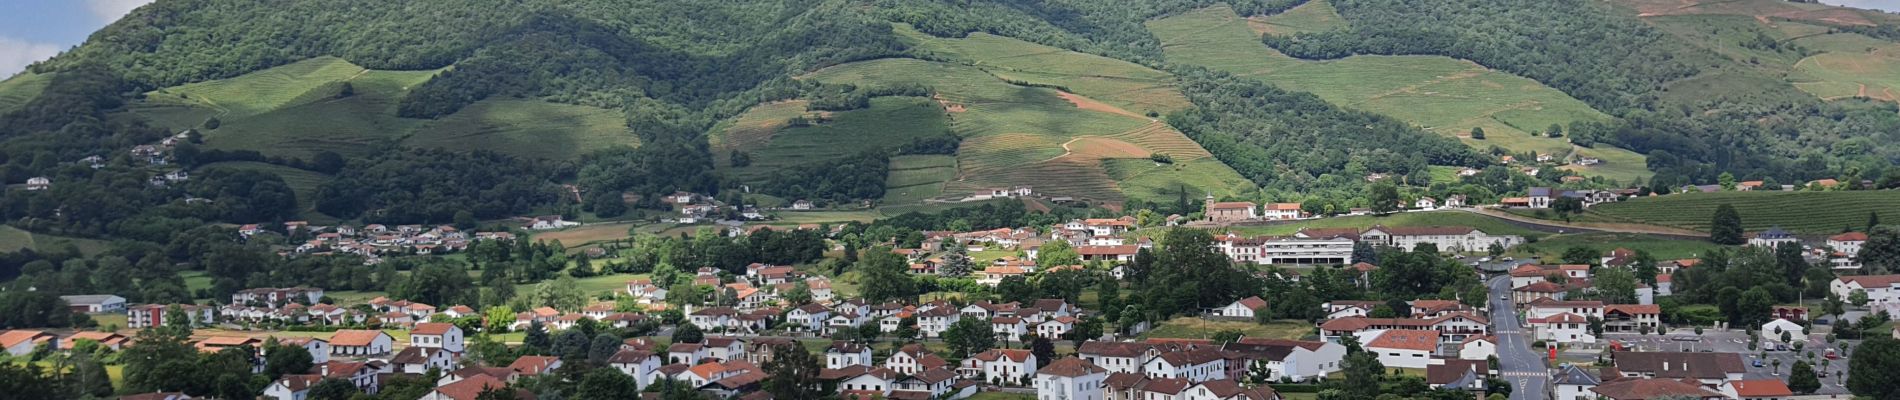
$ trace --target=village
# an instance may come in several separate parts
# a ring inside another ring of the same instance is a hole
[[[577,308],[541,307],[500,315],[466,305],[437,305],[379,297],[357,304],[336,304],[320,287],[247,288],[211,304],[129,304],[113,294],[64,296],[77,313],[125,315],[123,330],[87,331],[13,330],[0,334],[0,343],[12,357],[101,346],[117,350],[136,342],[134,331],[183,327],[201,352],[241,349],[261,372],[274,351],[297,348],[310,352],[310,370],[277,378],[259,396],[272,399],[303,400],[324,381],[339,380],[367,395],[404,376],[434,379],[423,399],[469,399],[580,363],[596,363],[628,375],[638,390],[659,384],[726,398],[769,398],[761,388],[775,357],[808,350],[821,368],[815,382],[840,398],[967,398],[991,392],[1051,399],[1289,399],[1309,395],[1328,380],[1350,379],[1354,365],[1416,377],[1422,390],[1516,399],[1794,399],[1784,367],[1799,362],[1827,383],[1803,393],[1841,394],[1851,340],[1820,332],[1829,318],[1876,318],[1900,312],[1900,275],[1857,275],[1856,256],[1868,237],[1859,231],[1835,235],[1814,247],[1779,229],[1752,233],[1745,247],[1796,248],[1805,260],[1841,273],[1826,285],[1829,301],[1852,301],[1851,310],[1822,313],[1801,305],[1775,305],[1753,325],[1667,323],[1658,300],[1675,294],[1672,278],[1705,267],[1699,259],[1657,260],[1647,267],[1638,252],[1617,247],[1585,263],[1505,259],[1496,253],[1527,243],[1526,238],[1461,226],[1374,226],[1363,228],[1300,227],[1293,235],[1250,236],[1228,231],[1213,235],[1207,250],[1264,280],[1300,282],[1304,274],[1337,273],[1361,289],[1375,288],[1383,269],[1366,248],[1428,249],[1458,260],[1463,274],[1484,282],[1484,296],[1377,300],[1318,299],[1317,319],[1292,337],[1251,337],[1236,331],[1205,332],[1201,337],[1144,336],[1155,326],[1145,323],[1104,330],[1104,311],[1064,297],[1003,301],[982,294],[873,302],[840,293],[832,277],[806,268],[753,263],[737,274],[709,267],[691,271],[691,301],[642,277]],[[889,249],[913,276],[965,276],[990,292],[1063,274],[1093,274],[1121,282],[1157,243],[1145,230],[1315,219],[1294,205],[1209,200],[1199,221],[1169,217],[1161,227],[1142,228],[1133,217],[1077,219],[1049,226],[963,231],[925,231],[918,247]],[[518,241],[511,232],[464,232],[450,226],[313,226],[299,220],[271,230],[302,239],[280,255],[358,254],[376,263],[380,256],[417,256],[464,251],[472,241]],[[1265,320],[1279,298],[1251,296],[1202,308],[1191,319],[1245,324]],[[591,360],[548,349],[495,362],[477,348],[557,346],[572,334],[577,338],[612,337],[612,348],[582,346]],[[1540,209],[1563,197],[1615,202],[1612,195],[1534,188],[1526,200],[1506,199],[1507,204]],[[1598,293],[1599,274],[1655,271],[1626,298]],[[556,229],[572,222],[546,217],[521,219],[520,232]],[[1456,196],[1441,204],[1427,197],[1408,208],[1466,207]],[[1050,265],[1043,256],[1072,253],[1077,264]],[[243,239],[267,231],[256,224],[238,229]],[[971,260],[970,253],[1001,251],[1014,255]],[[689,206],[702,199],[683,193],[678,199]]]

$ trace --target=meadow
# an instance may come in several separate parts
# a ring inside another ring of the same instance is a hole
[[[1238,331],[1243,333],[1244,337],[1292,340],[1298,340],[1315,333],[1313,326],[1305,322],[1277,321],[1265,324],[1249,321],[1217,321],[1191,317],[1180,317],[1157,324],[1155,328],[1141,335],[1142,339],[1161,338],[1188,339],[1211,339],[1214,335],[1223,331]]]
[[[978,32],[963,38],[940,38],[919,32],[906,25],[895,25],[897,33],[909,43],[924,52],[979,67],[1000,79],[1039,85],[1057,86],[1081,95],[1099,100],[1138,115],[1163,114],[1188,108],[1192,104],[1174,88],[1172,77],[1166,73],[1125,61],[1059,49],[1013,38]]]
[[[1170,61],[1205,67],[1257,79],[1288,90],[1310,92],[1334,104],[1390,116],[1481,149],[1494,145],[1520,152],[1590,155],[1605,159],[1608,164],[1579,171],[1587,175],[1600,175],[1624,181],[1649,175],[1639,154],[1609,147],[1576,150],[1563,138],[1547,138],[1540,134],[1550,125],[1584,121],[1607,121],[1610,117],[1561,92],[1530,79],[1486,68],[1468,61],[1438,56],[1354,56],[1336,60],[1310,61],[1292,58],[1262,44],[1258,35],[1329,29],[1340,27],[1338,17],[1324,2],[1315,2],[1278,15],[1249,19],[1241,18],[1226,6],[1216,6],[1147,22],[1148,29],[1162,41],[1164,54]],[[1483,128],[1486,139],[1469,138],[1472,128]]]
[[[816,116],[807,112],[808,101],[800,100],[761,103],[751,107],[736,117],[722,121],[711,130],[708,138],[709,146],[714,150],[715,162],[718,167],[730,167],[729,158],[723,156],[735,150],[763,148],[776,131],[787,126],[793,118],[804,116]]]
[[[1777,226],[1794,233],[1817,235],[1839,233],[1845,229],[1864,230],[1870,213],[1878,212],[1889,218],[1900,217],[1900,191],[1880,191],[1786,192],[1742,192],[1690,193],[1632,199],[1626,201],[1597,205],[1582,215],[1585,221],[1631,222],[1708,231],[1715,209],[1722,204],[1729,204],[1736,208],[1746,231],[1758,231]]]
[[[943,184],[956,176],[956,157],[946,155],[904,155],[891,158],[889,174],[886,181],[886,191],[883,199],[878,203],[887,205],[920,203],[925,199],[937,197],[943,194]]]
[[[37,251],[46,251],[63,248],[64,246],[71,245],[84,255],[94,255],[104,252],[110,246],[109,242],[95,239],[77,238],[29,232],[10,226],[0,225],[0,252],[11,252],[26,249],[31,249]]]
[[[1520,258],[1537,257],[1547,260],[1561,259],[1562,253],[1571,247],[1588,247],[1596,250],[1600,253],[1619,248],[1625,248],[1648,252],[1658,260],[1693,258],[1727,246],[1718,245],[1704,240],[1693,240],[1642,234],[1616,233],[1599,233],[1568,234],[1552,235],[1537,242],[1512,248],[1507,254]]]

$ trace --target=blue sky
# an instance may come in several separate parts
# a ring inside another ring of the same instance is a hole
[[[48,58],[82,42],[92,32],[116,20],[129,11],[153,0],[0,0],[0,78],[8,77],[22,70],[30,63]],[[1823,0],[1822,3],[1900,12],[1900,0]]]
[[[12,76],[32,62],[45,59],[82,42],[92,32],[116,20],[127,12],[153,0],[0,0],[0,77]]]

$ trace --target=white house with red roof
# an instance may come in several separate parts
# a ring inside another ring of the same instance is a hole
[[[457,326],[450,323],[417,323],[411,332],[410,346],[415,347],[437,348],[456,353],[464,352],[464,332]]]
[[[1581,315],[1565,312],[1538,318],[1530,318],[1526,321],[1535,333],[1534,338],[1538,340],[1551,341],[1559,343],[1594,343],[1597,339],[1589,330],[1588,318]]]
[[[1252,319],[1255,318],[1256,313],[1265,310],[1268,306],[1268,302],[1257,296],[1253,296],[1247,298],[1238,300],[1214,311],[1215,316]]]
[[[1039,399],[1094,400],[1103,400],[1106,392],[1102,390],[1107,374],[1106,370],[1080,358],[1068,357],[1053,362],[1037,371],[1034,385]]]
[[[1459,351],[1458,358],[1466,360],[1485,360],[1497,354],[1497,340],[1495,336],[1485,335],[1487,336],[1473,336],[1466,339],[1459,344]]]
[[[1269,203],[1264,206],[1263,214],[1263,218],[1269,220],[1290,220],[1302,218],[1301,203]]]
[[[1759,399],[1766,400],[1783,400],[1792,398],[1794,394],[1790,388],[1780,379],[1756,379],[1752,380],[1741,380],[1724,382],[1718,389],[1729,399],[1747,400]]]
[[[991,383],[1013,384],[1022,382],[1035,371],[1037,364],[1035,356],[1029,349],[992,349],[963,360],[956,372],[966,379],[979,379],[984,382]]]
[[[1359,337],[1365,350],[1375,353],[1383,366],[1397,368],[1410,368],[1423,369],[1427,367],[1432,357],[1437,351],[1440,340],[1438,332],[1426,330],[1389,329],[1362,333]]]
[[[1889,302],[1900,301],[1900,274],[1890,274],[1888,275],[1877,275],[1843,276],[1830,283],[1830,292],[1842,299],[1848,299],[1854,291],[1863,291],[1868,297],[1870,304],[1884,304]]]
[[[1143,371],[1149,376],[1182,379],[1197,383],[1202,381],[1227,379],[1227,359],[1221,351],[1211,347],[1199,347],[1188,350],[1163,351],[1143,364]]]
[[[332,355],[347,357],[364,357],[386,355],[391,353],[393,338],[385,332],[378,330],[337,330],[330,339]]]

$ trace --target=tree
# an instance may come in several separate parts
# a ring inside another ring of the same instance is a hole
[[[1371,184],[1368,188],[1367,198],[1373,212],[1379,214],[1385,214],[1390,213],[1396,210],[1400,207],[1400,196],[1396,187],[1392,184],[1387,182],[1382,181]]]
[[[1866,222],[1865,230],[1871,232],[1876,226],[1880,225],[1879,214],[1875,211],[1870,211],[1868,217],[1867,224]]]
[[[1490,257],[1495,259],[1505,253],[1506,249],[1498,242],[1494,242],[1489,245],[1487,249],[1487,253]]]
[[[1211,338],[1216,344],[1223,345],[1239,341],[1244,336],[1244,332],[1229,329],[1216,332]]]
[[[1377,397],[1381,390],[1380,379],[1384,374],[1384,367],[1378,360],[1377,355],[1370,352],[1361,351],[1349,353],[1344,359],[1341,366],[1344,373],[1343,385],[1339,389],[1350,399],[1372,399]]]
[[[1731,321],[1744,326],[1754,326],[1764,321],[1772,313],[1775,297],[1762,287],[1756,287],[1743,292],[1737,303],[1737,309],[1738,315],[1732,316]]]
[[[1714,213],[1710,229],[1710,239],[1713,243],[1728,245],[1739,245],[1744,244],[1742,221],[1740,215],[1732,205],[1725,203],[1718,206]]]
[[[1562,136],[1564,132],[1562,126],[1558,124],[1553,124],[1549,126],[1545,132],[1546,136],[1550,138],[1557,138]]]
[[[118,357],[125,366],[124,380],[127,392],[140,393],[163,391],[181,391],[194,387],[194,383],[203,381],[197,362],[200,354],[188,342],[188,332],[169,329],[146,329],[138,333],[135,339]]]
[[[1583,212],[1584,206],[1581,199],[1573,197],[1564,196],[1560,197],[1553,201],[1551,208],[1563,219],[1567,222],[1570,221],[1571,215]]]
[[[819,376],[822,366],[818,358],[800,346],[778,346],[773,349],[773,358],[762,365],[769,378],[764,384],[764,390],[772,394],[774,398],[789,399],[822,398],[825,394]]]
[[[1477,140],[1485,140],[1485,131],[1480,127],[1473,127],[1470,132],[1470,138]]]
[[[813,300],[813,295],[807,282],[800,280],[794,283],[792,287],[781,295],[781,298],[785,300],[787,304],[796,305],[800,305],[809,303]]]
[[[1066,240],[1057,240],[1046,243],[1039,251],[1036,258],[1037,266],[1043,269],[1047,269],[1061,266],[1078,265],[1083,264],[1079,254]]]
[[[968,256],[966,247],[958,244],[952,239],[945,239],[945,247],[951,250],[946,254],[942,256],[943,261],[938,267],[938,272],[940,276],[949,277],[964,277],[971,273],[974,266],[972,259]]]
[[[538,320],[531,320],[524,337],[522,352],[525,354],[545,354],[551,349],[553,342],[546,329]]]
[[[879,303],[907,298],[915,295],[914,282],[908,274],[908,268],[901,255],[893,253],[890,248],[878,247],[872,249],[862,257],[857,267],[861,275],[861,295],[866,302]]]
[[[108,397],[113,393],[113,389],[108,372],[103,363],[89,354],[81,353],[75,356],[78,360],[75,364],[76,371],[70,378],[70,383],[79,393],[89,397],[102,398]]]
[[[1861,343],[1850,356],[1847,386],[1855,395],[1875,399],[1889,399],[1900,398],[1900,385],[1892,384],[1900,381],[1900,342],[1882,335],[1876,335]]]
[[[988,350],[994,347],[996,339],[988,321],[975,318],[961,318],[950,326],[944,333],[944,341],[956,356],[963,358],[967,358]]]
[[[689,323],[682,323],[677,328],[671,340],[675,343],[701,343],[704,339],[704,333],[697,325]]]
[[[318,384],[311,388],[306,398],[310,400],[347,400],[358,393],[358,388],[348,380],[333,378],[323,378]]]
[[[1604,302],[1610,304],[1636,304],[1638,299],[1636,292],[1638,281],[1632,272],[1625,268],[1607,267],[1598,269],[1594,282]]]
[[[1565,250],[1561,256],[1562,261],[1567,264],[1594,264],[1600,260],[1597,251],[1591,247],[1583,246],[1573,246]]]
[[[1863,244],[1856,260],[1863,264],[1863,273],[1886,273],[1894,271],[1900,271],[1900,226],[1877,226],[1869,231],[1867,241]]]
[[[1820,388],[1821,384],[1812,367],[1809,363],[1805,361],[1797,360],[1790,369],[1790,377],[1788,383],[1789,388],[1797,394],[1811,394]]]
[[[593,338],[588,348],[587,359],[591,362],[603,365],[618,351],[620,346],[623,342],[618,336],[607,333],[600,333]]]
[[[1865,307],[1870,302],[1870,298],[1864,290],[1856,289],[1849,293],[1848,301],[1856,307]]]
[[[273,381],[286,374],[300,374],[305,373],[312,367],[313,357],[310,352],[300,346],[280,344],[274,336],[265,343],[266,358],[265,375]]]
[[[1724,172],[1718,176],[1718,183],[1723,191],[1732,191],[1736,190],[1736,178],[1732,173]]]
[[[918,336],[917,320],[914,314],[900,319],[899,326],[893,330],[892,334],[897,340],[902,341],[914,339]]]
[[[612,368],[596,368],[586,373],[575,388],[574,399],[579,400],[634,400],[639,398],[639,384],[633,377]]]
[[[1056,354],[1053,342],[1049,339],[1038,335],[1032,335],[1035,336],[1031,341],[1030,348],[1037,361],[1037,369],[1044,367],[1056,359]]]

